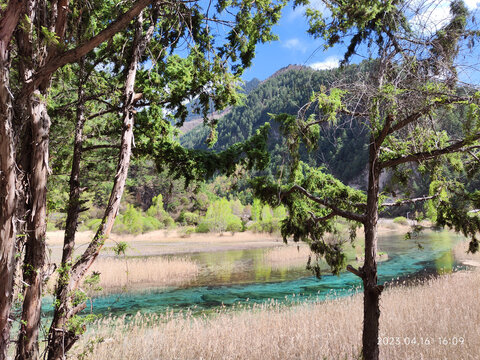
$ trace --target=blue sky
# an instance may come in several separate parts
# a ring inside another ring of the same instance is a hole
[[[261,80],[265,79],[279,69],[290,64],[311,65],[324,69],[338,66],[338,62],[343,56],[340,49],[330,49],[327,51],[323,51],[323,43],[321,39],[315,39],[306,33],[308,23],[304,15],[304,8],[293,9],[290,3],[283,11],[281,20],[274,28],[273,32],[279,36],[279,40],[257,46],[257,53],[255,58],[251,67],[244,72],[243,79],[248,81],[255,77]]]
[[[262,81],[279,69],[290,64],[306,65],[318,69],[327,69],[336,67],[343,57],[346,47],[339,45],[326,51],[325,52],[322,39],[315,39],[306,33],[308,24],[302,8],[293,9],[290,3],[284,10],[279,24],[274,27],[274,33],[279,36],[279,41],[258,45],[256,56],[251,67],[244,72],[243,79],[247,81],[256,77]],[[411,16],[410,24],[420,32],[424,34],[431,34],[442,25],[448,22],[450,0],[411,0],[411,4],[422,8],[422,13]],[[479,12],[480,0],[463,0],[471,11]],[[321,0],[310,0],[316,6],[321,7]],[[476,64],[479,57],[477,52],[472,60]],[[417,28],[417,23],[422,24],[422,28]],[[476,74],[474,83],[478,83]],[[352,61],[359,62],[358,58]],[[472,80],[471,73],[468,77]]]

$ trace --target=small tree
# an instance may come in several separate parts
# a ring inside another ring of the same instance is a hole
[[[463,2],[455,1],[451,4],[449,21],[431,34],[420,33],[411,29],[404,11],[414,5],[403,2],[347,2],[325,1],[332,15],[328,23],[317,9],[308,11],[312,33],[325,36],[329,45],[335,44],[346,34],[353,34],[344,60],[349,58],[365,40],[376,46],[378,57],[365,65],[367,71],[312,96],[311,102],[300,109],[297,115],[284,114],[275,116],[286,138],[292,154],[292,169],[287,185],[280,185],[263,178],[254,181],[257,196],[272,204],[284,203],[288,210],[288,216],[282,225],[282,233],[285,240],[292,235],[294,241],[307,241],[314,252],[324,257],[335,274],[345,265],[345,258],[338,243],[327,242],[323,236],[328,232],[335,232],[333,221],[339,216],[351,222],[351,238],[354,239],[356,226],[363,226],[365,237],[365,258],[363,266],[358,269],[348,266],[348,270],[362,279],[364,288],[363,359],[379,359],[378,337],[379,333],[380,297],[384,287],[377,280],[377,224],[379,211],[389,207],[428,201],[432,203],[438,224],[449,226],[471,238],[470,251],[478,250],[477,238],[480,225],[478,217],[470,216],[468,211],[480,207],[480,194],[478,190],[469,191],[463,179],[452,179],[444,170],[461,170],[464,164],[478,163],[480,144],[480,93],[472,86],[461,85],[458,81],[458,54],[467,55],[462,47],[478,34],[467,29],[473,23]],[[348,124],[352,121],[361,121],[370,135],[368,145],[368,183],[366,191],[360,191],[343,184],[323,169],[306,166],[299,161],[299,146],[302,141],[310,148],[315,147],[322,126]],[[381,187],[380,176],[386,172],[408,180],[408,170],[428,175],[431,182],[430,194],[417,198],[400,197],[389,202]],[[456,132],[445,130],[453,114],[457,114],[456,119],[461,125]]]

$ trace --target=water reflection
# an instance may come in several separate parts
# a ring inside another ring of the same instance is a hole
[[[201,275],[193,282],[181,288],[164,289],[147,292],[99,297],[93,300],[95,313],[134,314],[138,312],[158,312],[167,309],[181,309],[193,307],[197,310],[211,309],[220,306],[231,306],[236,303],[260,303],[270,299],[281,301],[290,301],[294,298],[298,301],[305,301],[332,296],[343,296],[359,290],[362,284],[359,278],[350,273],[343,273],[339,276],[325,275],[320,280],[316,278],[302,265],[293,268],[272,266],[265,259],[265,249],[255,249],[192,254],[191,258],[199,263],[202,268]],[[432,274],[450,272],[456,264],[451,250],[462,237],[445,232],[428,232],[415,239],[406,240],[401,235],[379,237],[379,250],[388,252],[389,260],[379,264],[378,270],[380,283],[388,282],[398,278],[420,276],[426,273]]]

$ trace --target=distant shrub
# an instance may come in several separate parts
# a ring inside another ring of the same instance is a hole
[[[197,225],[196,230],[197,233],[206,233],[210,232],[210,226],[208,222],[206,221],[202,221]]]
[[[189,227],[184,227],[181,231],[181,237],[187,238],[185,237],[190,237],[191,235],[192,234],[196,232],[196,228],[193,226],[187,226]]]
[[[161,229],[165,227],[163,223],[160,222],[157,218],[149,216],[145,216],[147,217],[143,217],[142,232],[147,232]]]
[[[170,216],[164,209],[163,198],[161,194],[160,194],[152,199],[152,204],[146,213],[147,216],[156,218],[163,226],[158,228],[167,228],[174,227],[175,222]]]
[[[243,225],[241,220],[239,217],[232,214],[232,215],[228,217],[226,231],[231,231],[232,233],[239,232],[243,231]]]
[[[398,217],[397,217],[393,219],[393,222],[396,224],[404,225],[408,225],[408,219],[402,216]]]
[[[101,223],[102,219],[90,219],[85,222],[85,225],[89,230],[96,231]]]
[[[177,220],[177,222],[178,222],[185,225],[194,225],[198,224],[199,219],[199,215],[191,212],[186,211],[182,211],[179,216]]]
[[[132,234],[139,234],[143,232],[143,217],[140,211],[136,209],[133,205],[129,204],[123,216],[122,222],[126,227],[127,231]]]

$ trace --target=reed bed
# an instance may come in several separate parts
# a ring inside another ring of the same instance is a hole
[[[88,276],[95,272],[100,273],[100,279],[99,286],[102,288],[101,293],[109,293],[121,291],[144,289],[151,287],[160,287],[177,285],[191,281],[195,279],[200,271],[200,267],[197,263],[186,257],[145,257],[141,258],[100,258],[94,263],[89,271]]]
[[[277,247],[267,250],[264,255],[264,259],[266,263],[270,264],[273,268],[296,267],[305,267],[307,263],[308,258],[311,254],[311,251],[308,245],[285,245],[283,246]]]
[[[105,318],[98,321],[90,332],[82,338],[72,354],[74,358],[109,359],[318,359],[358,359],[360,351],[363,306],[362,294],[345,298],[315,303],[305,303],[292,306],[283,305],[273,301],[263,305],[254,305],[246,309],[240,305],[238,311],[217,310],[213,316],[193,316],[191,312],[181,315],[171,313],[146,316],[138,315],[128,322],[123,318]],[[399,284],[395,287],[387,287],[381,298],[381,340],[387,344],[379,346],[382,359],[477,359],[480,352],[480,313],[478,309],[478,300],[480,293],[480,271],[449,274],[439,278],[420,281],[413,285]]]

